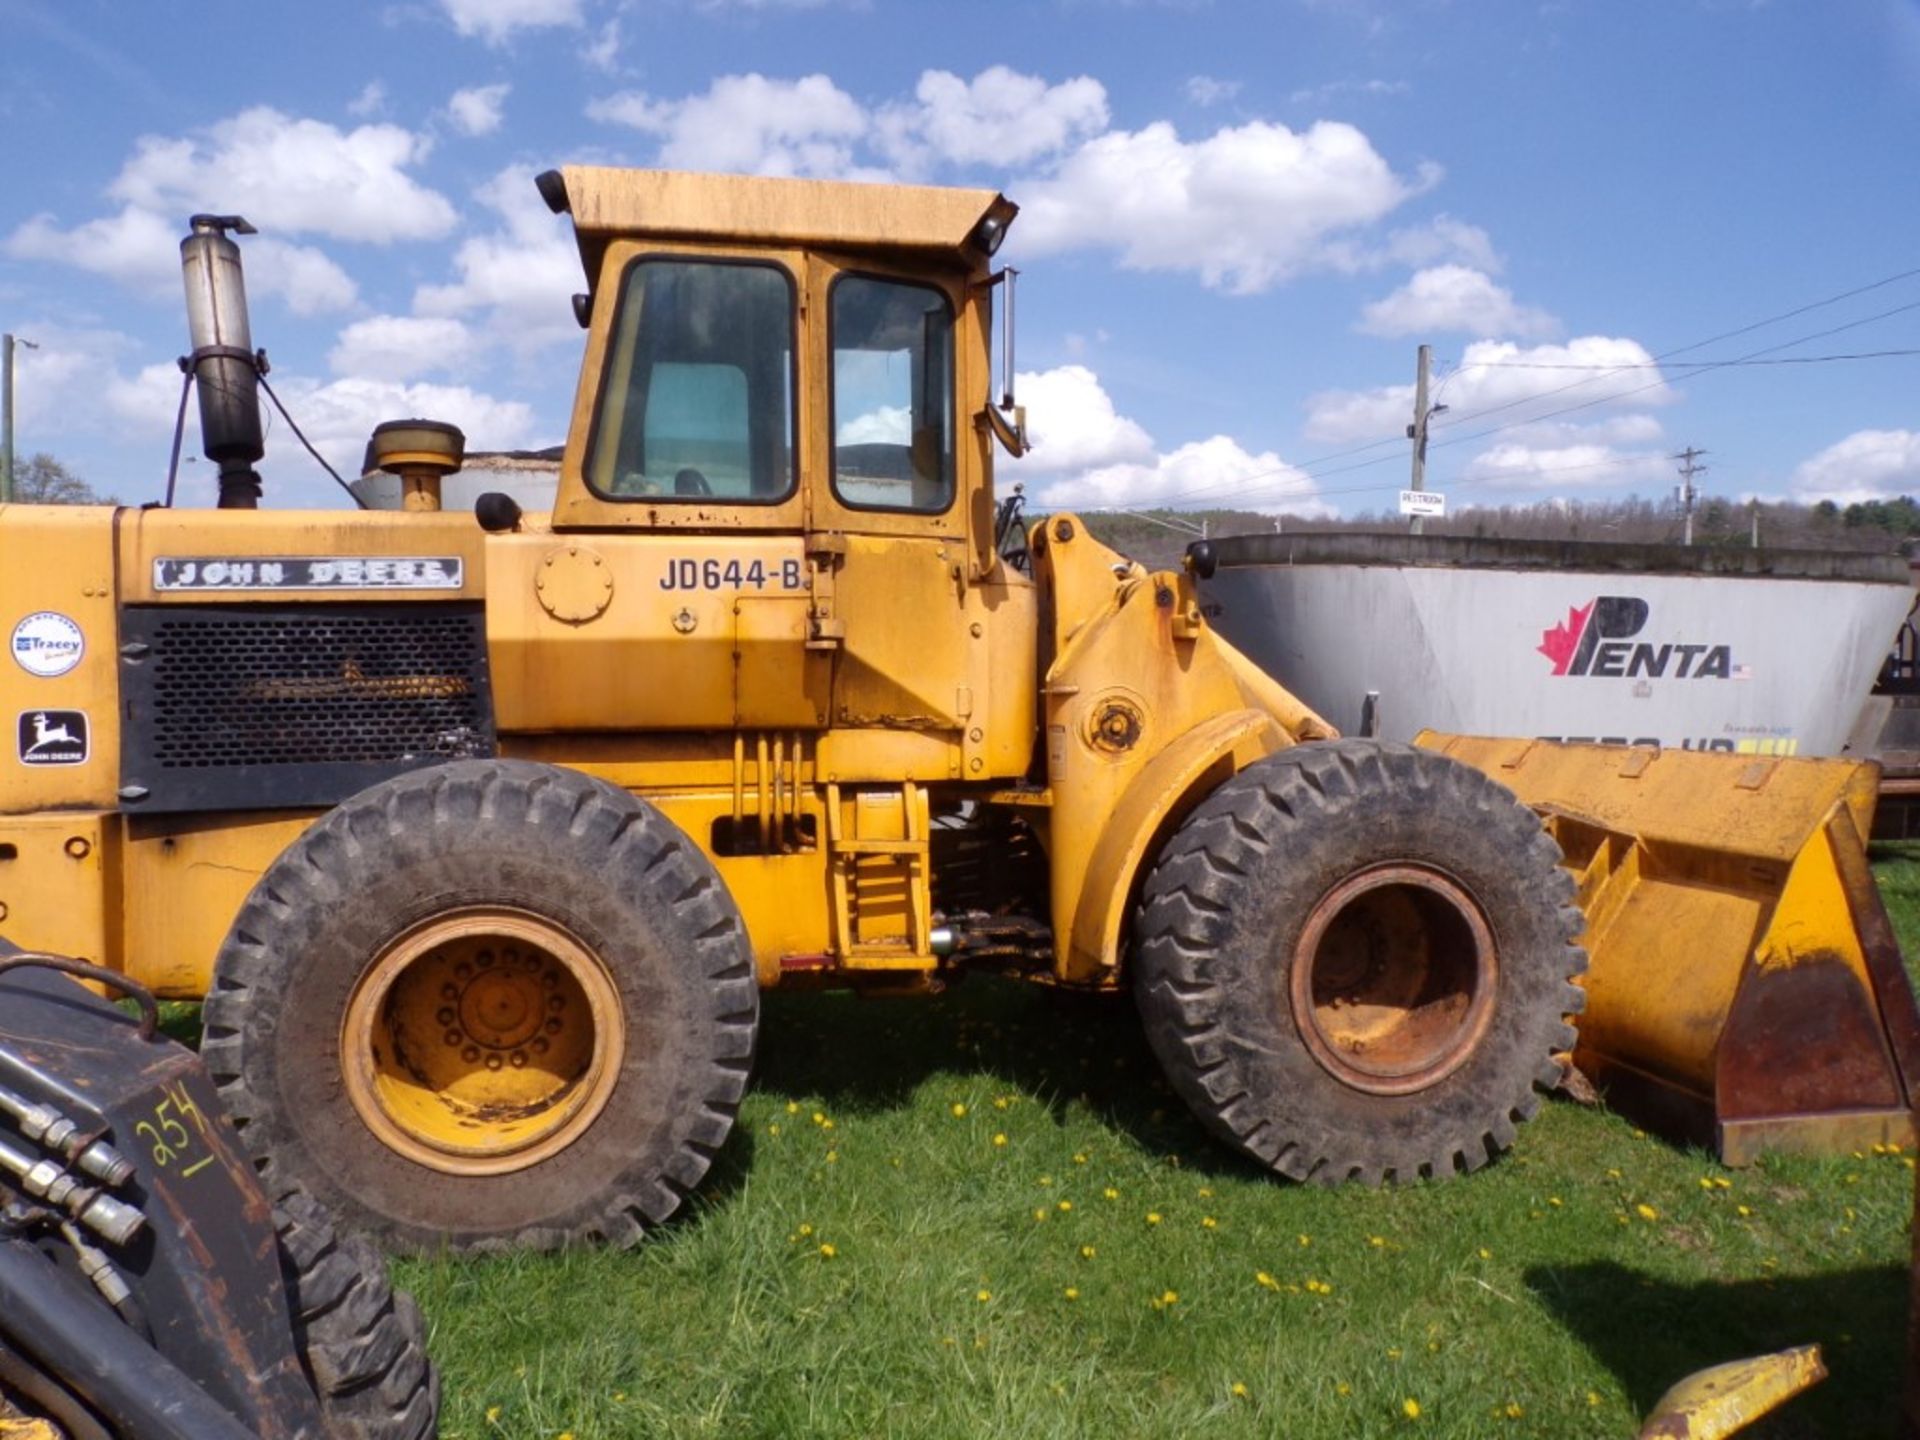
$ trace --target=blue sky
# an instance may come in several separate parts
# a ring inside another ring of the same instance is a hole
[[[567,297],[583,286],[568,230],[534,196],[531,174],[570,161],[999,186],[1024,207],[1001,258],[1020,266],[1020,386],[1038,444],[1016,472],[1043,505],[1231,504],[1279,512],[1392,508],[1404,482],[1416,345],[1433,344],[1440,380],[1427,478],[1456,504],[1668,494],[1681,447],[1706,449],[1710,495],[1848,499],[1920,490],[1920,353],[1920,319],[1920,0],[1563,0],[1530,4],[1459,0],[1032,0],[947,6],[908,0],[423,0],[392,4],[167,6],[110,0],[0,1],[0,327],[38,343],[18,361],[18,448],[53,453],[126,501],[159,495],[185,341],[176,244],[194,210],[239,211],[262,231],[245,243],[255,336],[297,421],[345,468],[379,420],[421,413],[461,423],[473,449],[550,445],[563,438],[581,349]],[[270,504],[334,504],[338,496],[275,420],[264,467]],[[188,499],[211,497],[204,461],[185,472]],[[1704,369],[1699,361],[1812,359]]]

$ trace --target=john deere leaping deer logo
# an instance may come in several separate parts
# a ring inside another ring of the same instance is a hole
[[[85,762],[89,755],[89,733],[86,712],[75,710],[39,710],[21,713],[18,720],[18,757],[21,763],[32,766],[76,765]]]
[[[1644,629],[1650,614],[1649,602],[1636,597],[1600,596],[1583,607],[1569,607],[1567,620],[1544,632],[1538,651],[1552,661],[1554,676],[1611,678],[1750,679],[1749,667],[1734,665],[1729,644],[1707,642],[1670,642],[1655,644],[1633,639]]]

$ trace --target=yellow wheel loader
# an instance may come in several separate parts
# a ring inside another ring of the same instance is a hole
[[[1196,589],[1209,557],[1153,574],[1097,543],[1071,514],[1026,526],[992,488],[993,449],[1026,444],[1011,386],[1012,275],[991,263],[1016,208],[992,192],[572,168],[539,178],[548,205],[572,217],[587,277],[581,381],[550,513],[490,493],[469,514],[440,508],[463,439],[429,420],[379,426],[367,462],[399,479],[399,512],[259,512],[260,426],[233,217],[198,216],[182,247],[205,449],[221,468],[220,509],[0,509],[0,717],[18,730],[0,768],[0,935],[112,967],[165,996],[206,996],[204,1056],[273,1194],[304,1190],[398,1246],[489,1247],[632,1239],[676,1210],[726,1138],[747,1084],[766,985],[929,991],[981,969],[1082,991],[1131,989],[1176,1089],[1220,1138],[1285,1176],[1325,1182],[1441,1177],[1485,1164],[1557,1079],[1583,1001],[1582,894],[1631,913],[1665,856],[1580,830],[1563,802],[1515,798],[1527,762],[1345,739],[1208,628]],[[994,401],[994,307],[1001,304],[1004,392]]]

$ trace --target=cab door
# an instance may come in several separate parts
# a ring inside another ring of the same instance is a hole
[[[971,468],[961,442],[960,371],[964,286],[850,257],[814,255],[809,272],[815,368],[825,392],[814,397],[826,415],[811,462],[809,542],[818,592],[824,579],[832,594],[824,633],[837,644],[832,703],[835,727],[901,729],[949,736],[957,774],[960,747],[974,708],[969,672],[967,495]]]

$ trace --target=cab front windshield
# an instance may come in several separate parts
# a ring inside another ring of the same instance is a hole
[[[716,500],[730,503],[771,504],[793,494],[793,288],[785,270],[766,264],[643,258],[625,271],[587,473],[592,489],[609,498],[662,502]]]

